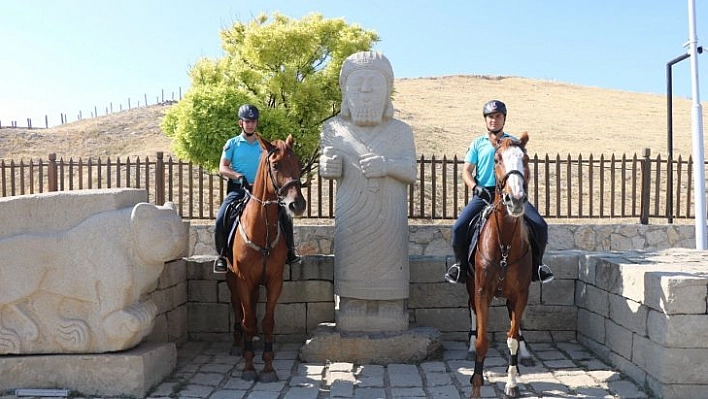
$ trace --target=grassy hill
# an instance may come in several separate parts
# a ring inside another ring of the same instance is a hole
[[[530,136],[530,154],[572,156],[626,155],[642,154],[644,148],[650,148],[653,155],[667,156],[666,96],[604,89],[515,77],[481,76],[466,75],[395,80],[394,102],[396,117],[408,123],[414,130],[418,155],[435,156],[463,156],[471,139],[485,131],[481,108],[487,100],[495,98],[506,102],[509,110],[506,129],[511,134],[526,130]],[[65,158],[154,156],[158,150],[171,155],[169,141],[159,128],[161,118],[171,105],[156,105],[148,107],[135,108],[92,119],[86,119],[47,129],[0,129],[0,159],[10,160],[46,158],[49,153]],[[674,102],[674,155],[687,157],[692,154],[691,100],[676,98]]]

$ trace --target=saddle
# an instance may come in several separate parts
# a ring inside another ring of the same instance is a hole
[[[471,221],[468,228],[468,237],[471,237],[468,249],[468,274],[473,277],[474,273],[474,259],[480,232],[490,215],[493,208],[493,204],[489,204],[477,215]],[[535,232],[531,223],[530,223],[525,218],[524,221],[529,231],[529,237],[532,253],[533,265],[539,264],[538,260],[540,257],[539,251],[540,247],[537,242]]]
[[[240,217],[244,209],[250,198],[249,194],[243,197],[234,201],[227,205],[226,213],[224,219],[224,230],[227,234],[226,240],[227,244],[223,250],[223,254],[233,265],[233,251],[232,249],[237,227],[240,221]]]

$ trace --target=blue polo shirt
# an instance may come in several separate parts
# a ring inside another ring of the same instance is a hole
[[[255,180],[257,171],[259,165],[262,148],[257,140],[251,143],[241,134],[228,140],[223,148],[221,158],[230,160],[231,164],[230,166],[232,170],[245,176],[249,184],[253,184]]]
[[[471,142],[465,157],[465,161],[476,166],[475,176],[478,184],[483,187],[492,187],[496,185],[494,169],[494,164],[495,148],[491,143],[488,134],[484,134]],[[504,132],[501,138],[515,138]]]

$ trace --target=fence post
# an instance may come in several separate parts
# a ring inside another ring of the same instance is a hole
[[[650,184],[651,162],[650,158],[651,150],[648,148],[644,148],[644,158],[642,162],[642,174],[641,197],[641,204],[640,223],[646,225],[648,224],[650,203]]]
[[[155,199],[156,205],[164,205],[165,201],[165,180],[164,153],[162,152],[157,152],[156,164],[155,177]]]
[[[50,153],[48,157],[49,161],[48,162],[48,191],[53,192],[58,191],[58,170],[56,162],[56,153]]]

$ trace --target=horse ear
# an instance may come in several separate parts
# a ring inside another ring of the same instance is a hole
[[[529,140],[529,136],[527,131],[525,131],[521,133],[519,137],[519,142],[520,140],[521,145],[525,147],[525,146]]]
[[[264,150],[269,151],[274,147],[272,144],[272,143],[265,139],[261,136],[257,134],[256,133],[256,137],[259,142],[261,146]]]
[[[285,142],[288,147],[293,148],[294,143],[294,139],[292,135],[293,134],[289,134],[286,139]]]

